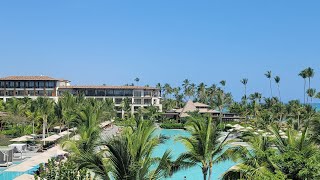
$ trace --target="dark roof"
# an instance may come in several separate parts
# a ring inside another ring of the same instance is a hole
[[[59,89],[125,89],[132,90],[136,89],[147,90],[158,90],[158,88],[151,87],[137,86],[106,86],[108,85],[104,86],[103,85],[101,86],[95,86],[93,85],[89,86],[83,85],[85,86],[67,86],[59,87]]]
[[[43,80],[46,81],[50,80],[55,81],[60,81],[61,79],[54,78],[47,76],[6,76],[8,77],[0,78],[0,80],[7,80],[20,81],[24,81],[41,80],[39,81]]]

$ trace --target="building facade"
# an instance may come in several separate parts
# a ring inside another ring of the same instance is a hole
[[[0,98],[5,102],[11,98],[23,98],[27,97],[33,99],[35,99],[40,96],[51,98],[57,102],[59,98],[65,92],[69,92],[74,95],[83,94],[87,98],[91,98],[103,100],[104,99],[112,99],[115,104],[116,110],[121,117],[125,113],[121,110],[120,106],[121,102],[125,99],[129,99],[132,114],[136,112],[138,108],[143,107],[154,106],[158,108],[161,113],[162,110],[160,90],[152,87],[132,86],[71,86],[70,81],[62,79],[58,79],[46,76],[7,76],[9,77],[0,78]]]

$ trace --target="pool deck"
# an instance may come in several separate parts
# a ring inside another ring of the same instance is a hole
[[[62,155],[60,154],[65,154],[66,152],[62,150],[60,146],[56,146],[48,150],[47,151],[32,157],[31,158],[26,160],[20,164],[16,165],[5,170],[5,172],[25,172],[29,170],[42,163],[47,163],[49,159],[50,159],[55,156]]]

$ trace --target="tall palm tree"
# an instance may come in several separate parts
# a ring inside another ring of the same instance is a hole
[[[207,180],[207,176],[209,180],[210,180],[213,172],[212,166],[219,162],[218,158],[213,158],[221,155],[228,142],[227,139],[228,135],[221,140],[220,131],[218,127],[212,122],[212,119],[209,114],[206,119],[198,119],[195,117],[191,117],[191,119],[187,125],[187,130],[191,133],[191,137],[178,137],[178,140],[182,142],[187,148],[187,152],[183,153],[178,158],[179,162],[189,163],[194,165],[199,164],[201,167],[203,175],[203,179]]]
[[[244,85],[244,94],[245,92],[244,96],[246,100],[247,98],[247,87],[248,79],[247,78],[243,78],[243,79],[239,81]]]
[[[226,80],[222,80],[221,79],[220,84],[223,88],[224,91],[226,84]]]
[[[42,117],[43,125],[42,138],[44,139],[45,137],[47,124],[48,122],[48,117],[52,112],[53,114],[54,107],[54,103],[51,99],[47,98],[39,97],[36,100],[36,106],[37,110],[41,116]]]
[[[140,80],[138,77],[133,80],[137,83],[136,84],[137,86]]]
[[[157,83],[156,85],[156,89],[157,87],[160,91],[160,97],[162,97],[162,88],[163,88],[161,84],[162,83]]]
[[[278,87],[279,99],[281,103],[281,99],[280,88],[280,77],[279,76],[275,76],[275,78],[274,79]]]
[[[205,102],[206,100],[206,85],[202,82],[198,85],[197,90],[197,97],[200,102],[205,103],[207,102]]]
[[[265,74],[265,76],[269,79],[270,85],[269,83],[270,87],[271,97],[273,97],[272,86],[272,81],[271,80],[272,76],[272,72],[271,71],[267,71]]]
[[[304,105],[306,102],[306,81],[307,75],[306,70],[302,70],[299,74],[299,76],[303,78],[304,80]]]
[[[172,92],[172,86],[171,88],[170,84],[166,83],[163,88],[164,88],[164,97],[166,97],[166,96],[171,94]]]
[[[316,89],[312,88],[307,90],[308,97],[310,97],[310,101],[312,104],[313,98],[316,94]]]
[[[309,83],[309,90],[311,87],[311,78],[313,78],[315,73],[314,74],[314,69],[313,69],[310,67],[309,67],[305,69],[306,73]]]
[[[184,91],[187,89],[190,84],[190,80],[189,79],[185,79],[183,82],[182,86],[184,89]]]

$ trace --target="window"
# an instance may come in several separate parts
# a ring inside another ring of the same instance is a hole
[[[142,95],[142,91],[134,91],[134,97],[141,97]]]
[[[34,95],[39,96],[44,96],[44,91],[42,90],[38,90],[40,91],[35,91],[36,94]]]
[[[2,89],[0,92],[0,96],[4,96],[5,93]]]
[[[39,83],[39,88],[44,88],[44,83],[45,82],[41,81]]]
[[[55,86],[55,82],[51,81],[50,81],[46,83],[46,87],[49,88],[54,88]]]
[[[124,90],[124,96],[133,96],[133,90]]]
[[[114,96],[114,91],[109,89],[107,90],[106,91],[106,96]]]
[[[28,81],[30,82],[26,82],[26,88],[34,88],[34,82],[32,81]]]
[[[142,100],[140,99],[134,99],[134,104],[141,104]]]
[[[24,88],[24,82],[23,81],[20,81],[16,82],[16,88]]]
[[[151,91],[144,91],[144,96],[151,96],[152,92],[151,94]]]
[[[123,96],[124,94],[124,90],[114,90],[114,96]]]
[[[115,104],[121,104],[122,100],[122,98],[115,98]]]
[[[87,89],[86,96],[95,96],[95,90],[89,89],[88,91]]]
[[[34,91],[33,90],[29,90],[28,92],[27,90],[27,95],[30,96],[34,96]]]
[[[105,90],[97,90],[97,96],[105,96]]]
[[[0,88],[4,88],[5,87],[5,83],[6,82],[2,81],[0,83]]]
[[[14,91],[7,91],[7,95],[10,96],[14,96]]]
[[[25,92],[23,91],[16,91],[16,95],[19,96],[24,96],[25,94]]]
[[[11,81],[7,81],[6,84],[6,88],[14,88],[14,85],[15,83]]]
[[[144,104],[151,105],[151,99],[144,99]]]
[[[49,90],[47,90],[46,93],[47,96],[53,96],[53,91]]]

